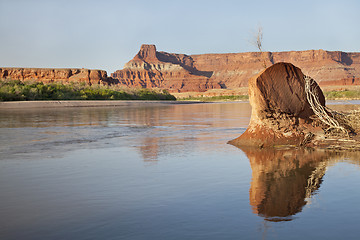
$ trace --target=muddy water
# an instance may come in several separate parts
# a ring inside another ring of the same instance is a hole
[[[312,239],[316,238],[337,239],[341,238],[354,239],[359,235],[358,226],[360,187],[360,159],[357,153],[330,153],[319,151],[292,150],[283,149],[275,151],[240,149],[225,143],[244,132],[250,119],[251,109],[248,103],[215,103],[182,105],[87,108],[0,110],[0,239],[260,239]],[[356,109],[358,102],[337,103],[329,107],[338,109]]]

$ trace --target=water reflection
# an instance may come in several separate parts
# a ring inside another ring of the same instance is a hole
[[[308,149],[262,149],[242,148],[249,160],[252,171],[252,178],[249,193],[249,199],[254,213],[269,221],[291,221],[294,215],[302,211],[303,207],[307,204],[311,202],[311,196],[317,192],[323,180],[327,167],[338,161],[349,161],[353,163],[359,164],[358,153],[344,152],[340,153],[336,152],[307,150]]]
[[[250,116],[250,105],[241,103],[222,103],[158,107],[48,109],[44,110],[0,111],[0,212],[5,222],[0,229],[0,239],[63,239],[227,239],[261,238],[261,223],[272,230],[267,232],[269,239],[337,238],[356,239],[357,235],[359,186],[360,178],[358,169],[353,171],[354,175],[345,178],[338,174],[338,169],[332,167],[323,177],[326,168],[338,161],[345,161],[359,165],[359,157],[350,155],[280,150],[276,151],[255,151],[245,149],[251,164],[244,154],[232,146],[226,145],[227,141],[240,135],[248,124]],[[317,191],[322,197],[316,199],[321,209],[303,207]],[[262,220],[290,220],[294,215],[302,220],[280,224]],[[253,178],[250,189],[251,211],[249,203],[249,185],[251,174]],[[329,184],[332,191],[325,193]]]
[[[98,148],[123,146],[129,144],[140,154],[146,163],[155,163],[162,157],[173,154],[183,155],[195,148],[201,148],[209,146],[201,142],[211,142],[222,146],[230,137],[236,137],[240,131],[248,125],[251,110],[249,103],[226,103],[224,104],[205,104],[150,106],[135,105],[130,107],[116,107],[94,108],[89,107],[77,108],[0,110],[0,154],[8,159],[17,154],[35,154],[57,156],[61,155],[65,152],[82,148]],[[184,149],[189,150],[184,153]]]

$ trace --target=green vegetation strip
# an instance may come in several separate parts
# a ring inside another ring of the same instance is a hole
[[[43,100],[176,100],[176,98],[165,90],[155,89],[147,89],[141,88],[133,89],[116,86],[94,85],[88,85],[84,83],[68,83],[70,84],[52,83],[47,84],[41,82],[31,81],[9,80],[0,80],[0,101],[20,101]],[[213,96],[191,97],[179,99],[179,100],[212,102],[210,101],[245,101],[249,99],[248,95],[226,95],[222,96]],[[329,91],[323,92],[327,100],[349,99],[360,99],[360,90],[343,90],[339,91]]]
[[[360,90],[343,90],[339,91],[332,91],[324,92],[326,99],[330,100],[347,99],[360,99]]]
[[[165,90],[135,89],[128,89],[115,86],[93,85],[89,86],[84,83],[68,83],[70,84],[52,83],[46,84],[41,82],[13,80],[0,80],[0,101],[20,101],[43,100],[176,100],[176,98]]]
[[[351,100],[360,99],[360,90],[342,90],[338,91],[328,91],[324,92],[324,94],[327,100],[334,100],[349,99]],[[203,101],[244,101],[249,99],[248,95],[226,95],[222,96],[218,96],[206,97],[207,96],[199,97],[194,97],[182,98],[181,100]]]
[[[198,101],[210,102],[213,101],[245,101],[249,99],[248,96],[249,95],[223,95],[225,96],[221,96],[201,97],[193,97],[183,98],[180,100]]]

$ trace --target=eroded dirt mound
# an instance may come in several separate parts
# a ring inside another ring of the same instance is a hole
[[[289,63],[278,63],[273,65],[249,80],[249,96],[253,111],[253,121],[260,119],[268,118],[269,114],[287,114],[305,119],[307,119],[314,114],[306,98],[304,75],[300,69]],[[311,85],[316,89],[316,93],[322,106],[325,106],[325,98],[321,90],[314,80]]]
[[[230,141],[231,144],[238,145],[257,146],[264,147],[282,144],[289,144],[300,145],[309,131],[319,131],[311,125],[312,121],[311,117],[314,113],[307,99],[305,91],[305,82],[304,75],[300,69],[289,63],[278,63],[273,65],[249,80],[249,98],[252,109],[252,113],[249,126],[245,133],[236,139]],[[312,81],[312,85],[319,97],[319,101],[321,105],[325,106],[325,99],[321,90],[318,86],[315,81]]]
[[[252,113],[249,126],[245,132],[239,137],[228,143],[238,146],[272,147],[280,145],[284,145],[346,149],[360,150],[358,138],[359,126],[354,123],[360,116],[357,112],[347,113],[336,112],[330,109],[325,106],[325,98],[318,84],[310,77],[304,75],[300,69],[289,63],[279,63],[273,65],[249,80],[249,97],[252,108]]]

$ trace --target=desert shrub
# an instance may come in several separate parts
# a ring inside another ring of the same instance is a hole
[[[340,99],[360,99],[360,90],[343,90],[339,91],[332,91],[324,92],[325,98],[331,100]]]
[[[202,101],[206,101],[204,102],[211,101],[245,101],[249,99],[248,96],[249,95],[225,95],[221,96],[214,96],[208,97],[210,96],[196,97],[189,97],[181,99],[182,100]]]
[[[13,101],[36,100],[175,100],[177,99],[166,91],[160,90],[140,89],[120,88],[122,87],[99,85],[87,85],[84,83],[71,83],[69,84],[53,83],[46,84],[41,82],[13,80],[0,80],[0,101]]]

